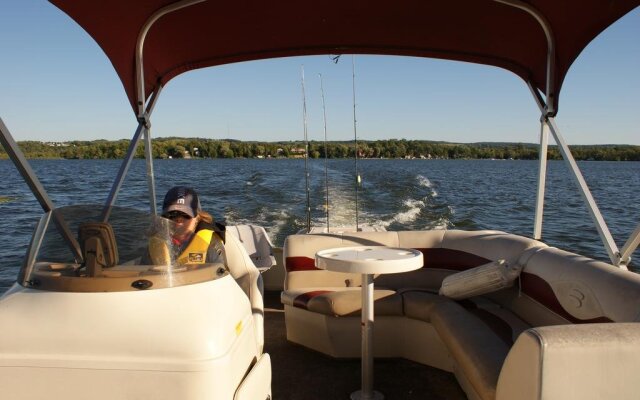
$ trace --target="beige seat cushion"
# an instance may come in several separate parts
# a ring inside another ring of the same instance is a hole
[[[442,302],[451,302],[452,300],[432,292],[417,290],[411,290],[409,291],[400,291],[403,301],[404,313],[406,317],[419,320],[426,322],[431,322],[431,315],[436,305]]]
[[[284,291],[281,295],[281,300],[283,304],[304,309],[326,315],[333,316],[350,316],[359,315],[362,307],[362,297],[361,288],[357,287],[352,288],[336,287],[315,287]],[[375,315],[396,316],[403,316],[402,297],[393,290],[377,289],[374,292],[374,309]]]
[[[550,399],[575,400],[620,399],[630,400],[640,398],[640,381],[637,376],[640,369],[640,323],[602,323],[600,324],[572,324],[533,328],[523,333],[513,346],[506,360],[499,379],[496,396],[497,400],[509,400],[515,398],[525,400]]]
[[[474,395],[482,399],[495,400],[496,387],[503,363],[511,347],[495,333],[482,321],[460,305],[453,302],[440,302],[434,306],[431,316],[431,321],[461,371],[469,382],[474,391]]]

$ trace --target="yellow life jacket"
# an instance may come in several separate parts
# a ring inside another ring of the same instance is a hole
[[[201,229],[195,233],[189,244],[177,258],[176,264],[180,265],[187,264],[204,264],[206,260],[207,252],[211,243],[214,231],[209,229]]]
[[[187,246],[175,260],[175,265],[194,264],[205,264],[207,257],[207,253],[213,239],[223,241],[219,234],[215,233],[214,230],[204,228],[197,231]],[[152,265],[171,265],[171,254],[167,240],[161,237],[153,236],[149,239],[149,254]]]

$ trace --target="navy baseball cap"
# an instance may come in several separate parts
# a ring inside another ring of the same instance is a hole
[[[193,218],[195,217],[200,209],[200,204],[197,193],[192,188],[181,186],[177,186],[170,189],[165,196],[163,203],[162,215],[165,216],[172,211],[179,211],[184,213]]]

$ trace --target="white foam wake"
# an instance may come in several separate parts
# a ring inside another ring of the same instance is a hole
[[[411,199],[407,199],[402,202],[404,206],[408,207],[408,209],[404,211],[400,212],[395,215],[390,219],[385,221],[380,221],[380,225],[387,227],[396,222],[398,223],[405,224],[415,221],[418,216],[422,210],[425,206],[425,202],[421,200]]]
[[[418,180],[419,185],[424,187],[431,188],[432,186],[432,184],[430,180],[422,175],[417,175],[416,179]]]

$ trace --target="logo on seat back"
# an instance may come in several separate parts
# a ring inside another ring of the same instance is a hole
[[[189,263],[204,263],[204,254],[202,253],[189,253],[188,255],[188,259]]]

